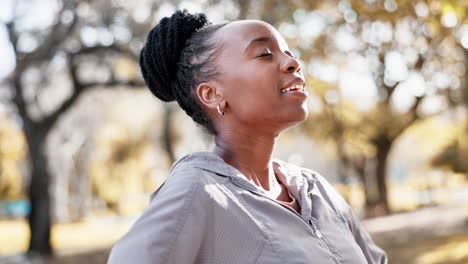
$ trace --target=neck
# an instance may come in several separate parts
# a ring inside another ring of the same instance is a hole
[[[225,162],[237,169],[250,181],[268,191],[276,189],[280,186],[279,185],[274,173],[272,161],[272,153],[273,153],[277,137],[277,135],[255,134],[251,131],[242,130],[245,132],[243,133],[238,130],[223,130],[226,131],[233,131],[231,132],[225,132],[217,136],[215,140],[216,145],[213,151],[216,155],[220,156]]]

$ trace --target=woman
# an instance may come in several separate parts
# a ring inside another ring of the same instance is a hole
[[[300,63],[288,49],[286,42],[272,26],[262,21],[238,21],[217,25],[209,24],[204,14],[191,15],[185,11],[177,11],[173,16],[164,18],[150,32],[140,58],[140,64],[144,79],[152,93],[163,101],[177,101],[183,110],[210,133],[214,134],[216,146],[212,152],[199,152],[188,155],[175,162],[165,183],[152,195],[150,205],[125,236],[120,239],[112,249],[108,264],[147,263],[214,263],[218,264],[241,263],[318,263],[388,263],[384,251],[376,246],[361,225],[349,206],[322,176],[310,170],[294,166],[272,158],[276,140],[281,132],[305,120],[307,115],[305,83]]]

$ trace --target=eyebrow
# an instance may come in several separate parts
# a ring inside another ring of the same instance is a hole
[[[261,37],[259,37],[252,40],[247,46],[244,51],[245,53],[249,47],[256,43],[261,42],[270,42],[273,40],[269,37],[263,36]]]

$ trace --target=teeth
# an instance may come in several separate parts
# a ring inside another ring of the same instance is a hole
[[[283,93],[293,90],[297,90],[295,89],[302,91],[303,91],[303,85],[297,84],[298,85],[294,85],[288,88],[285,88],[280,91]]]

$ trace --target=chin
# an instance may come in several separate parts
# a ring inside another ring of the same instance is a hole
[[[300,123],[306,120],[309,114],[309,112],[306,104],[301,105],[301,106],[300,110],[297,110],[297,113],[296,111],[295,116],[299,123]]]
[[[307,110],[306,110],[302,112],[301,111],[301,115],[298,115],[297,118],[297,124],[304,122],[307,118],[309,114]]]
[[[287,122],[284,122],[287,124],[284,129],[288,129],[292,127],[296,126],[303,122],[307,119],[309,113],[307,108],[302,106],[300,110],[293,111],[295,112],[289,115],[288,114],[288,118]]]

